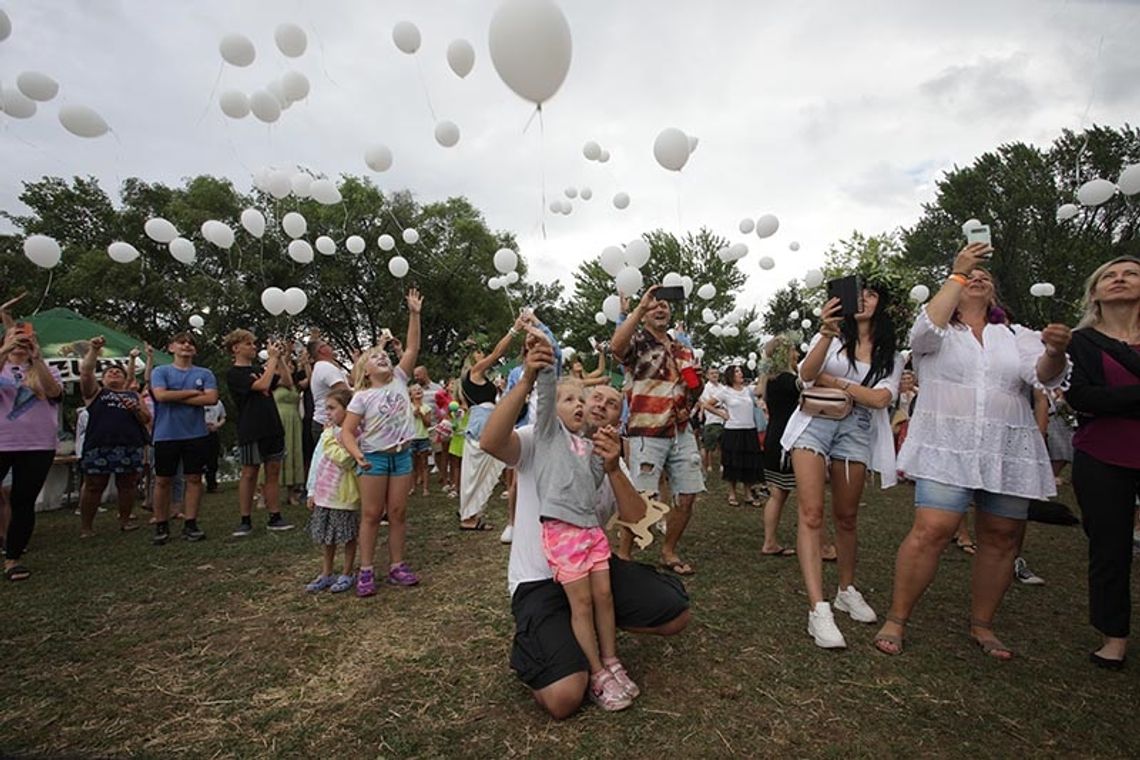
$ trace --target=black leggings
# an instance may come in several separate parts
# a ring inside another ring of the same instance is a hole
[[[55,450],[35,451],[0,451],[0,480],[4,479],[11,470],[13,478],[10,499],[11,517],[4,546],[5,558],[9,560],[19,560],[25,550],[33,532],[35,520],[35,502],[46,480],[55,456]]]
[[[1131,614],[1130,581],[1132,558],[1132,536],[1136,498],[1140,484],[1140,470],[1107,464],[1077,449],[1073,455],[1072,482],[1082,514],[1082,524],[1089,541],[1089,560],[1088,575],[1090,623],[1106,637],[1123,638],[1129,635]]]

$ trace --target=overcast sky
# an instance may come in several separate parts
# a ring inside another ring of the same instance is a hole
[[[486,36],[497,1],[231,0],[0,0],[14,31],[0,46],[0,85],[11,88],[19,71],[41,70],[61,82],[60,95],[27,121],[0,117],[0,208],[18,211],[21,181],[47,176],[96,175],[111,194],[126,176],[170,183],[201,173],[228,176],[244,191],[258,167],[301,165],[331,175],[367,174],[385,191],[409,188],[424,203],[463,194],[484,212],[490,227],[515,232],[534,279],[569,282],[577,263],[649,229],[692,230],[703,224],[751,248],[738,265],[750,276],[742,305],[753,305],[821,261],[825,247],[857,229],[871,234],[914,223],[941,173],[1009,140],[1048,144],[1063,128],[1136,123],[1140,114],[1140,2],[870,0],[858,3],[819,0],[779,3],[738,0],[562,0],[573,38],[573,61],[564,86],[544,108],[545,131],[523,129],[533,108],[503,85],[491,64]],[[269,127],[253,118],[231,121],[220,113],[214,88],[254,91],[292,68],[309,76],[312,93]],[[658,167],[651,152],[655,135],[671,125],[700,138],[699,147],[679,176]],[[87,141],[64,132],[56,117],[61,104],[87,104],[100,112],[115,134]],[[244,70],[222,65],[217,42],[228,32],[244,33],[256,44],[257,60]],[[551,199],[568,186],[592,188],[594,197],[565,217],[542,212],[542,176]],[[273,44],[273,29],[289,20],[309,33],[308,51],[298,59],[286,59]],[[474,71],[462,81],[446,67],[445,48],[455,38],[467,38],[477,51]],[[414,57],[396,50],[390,30],[397,21],[412,20],[422,32],[423,45]],[[764,240],[738,232],[739,221],[772,212],[782,221],[777,236]],[[375,142],[389,145],[396,159],[388,173],[374,174],[363,163],[364,150]],[[463,133],[456,148],[438,146],[426,93],[438,117],[454,121]],[[613,156],[606,165],[585,161],[581,145],[597,139]],[[633,203],[621,212],[610,201],[617,191],[628,191]],[[761,255],[774,256],[778,267],[765,273],[756,264]]]

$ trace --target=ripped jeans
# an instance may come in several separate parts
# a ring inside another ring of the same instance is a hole
[[[699,450],[695,437],[691,429],[686,429],[675,436],[666,438],[644,437],[632,437],[628,438],[630,454],[630,474],[633,485],[638,491],[660,492],[659,480],[663,471],[667,473],[673,495],[694,494],[706,491]]]

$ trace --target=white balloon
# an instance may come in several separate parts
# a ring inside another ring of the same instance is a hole
[[[449,43],[446,53],[448,65],[457,76],[464,78],[472,71],[475,60],[475,53],[472,44],[464,39],[457,39]]]
[[[749,361],[756,361],[758,357],[757,353],[753,351],[754,352],[749,352],[748,357]],[[750,328],[753,323],[750,323],[749,328]]]
[[[279,80],[273,80],[266,85],[265,90],[276,99],[282,111],[282,112],[290,108],[291,102],[285,93],[282,85]]]
[[[94,138],[102,136],[109,131],[109,127],[102,117],[94,110],[84,105],[67,105],[60,108],[58,116],[60,123],[68,131],[77,136],[87,138]]]
[[[332,180],[325,178],[314,180],[310,188],[310,194],[312,198],[323,205],[334,205],[341,202],[342,198],[338,188]]]
[[[619,319],[621,315],[621,300],[619,296],[613,294],[608,296],[603,300],[602,309],[603,314],[612,322],[616,323]]]
[[[822,311],[821,307],[815,307],[812,311],[813,316],[817,317],[817,318],[821,317],[822,313]]]
[[[682,286],[684,290],[685,297],[688,298],[692,292],[695,284],[693,280],[690,276],[685,275],[681,277],[682,281]]]
[[[793,321],[800,318],[800,314],[798,310],[793,310],[788,314],[789,319]]]
[[[770,214],[766,214],[756,219],[755,231],[758,237],[763,239],[775,234],[779,227],[779,219],[774,215]]]
[[[393,27],[392,34],[393,41],[398,49],[407,54],[414,54],[419,48],[421,44],[421,34],[417,26],[413,23],[409,21],[400,21]]]
[[[541,105],[557,92],[569,71],[572,53],[571,33],[567,20],[558,6],[551,0],[504,0],[493,14],[489,30],[489,46],[493,66],[505,84],[526,100]]]
[[[552,213],[561,213],[561,204],[560,200],[556,199],[551,201],[548,207]]]
[[[705,307],[702,311],[702,321],[707,324],[713,324],[716,320],[716,316],[711,308]]]
[[[569,200],[564,199],[560,201],[560,212],[564,215],[569,215],[573,210],[573,206]]]
[[[806,330],[812,328],[812,323],[811,319],[806,318],[801,321],[801,327]]]
[[[606,324],[607,318],[603,312],[600,311],[595,313],[594,317],[595,321],[599,326],[603,326]]]
[[[500,273],[505,274],[516,270],[518,263],[518,257],[515,251],[508,248],[502,248],[495,252],[493,259],[494,266]]]
[[[1043,287],[1042,292],[1044,297],[1053,297],[1056,291],[1055,286],[1051,283],[1042,283]]]
[[[910,300],[918,304],[926,303],[930,295],[929,288],[922,284],[914,286],[909,292],[909,296]]]
[[[284,94],[289,100],[294,102],[304,100],[310,92],[310,83],[307,77],[299,71],[293,70],[288,70],[281,78],[280,85]]]
[[[969,230],[970,230],[981,225],[980,219],[972,218],[965,221],[962,225],[962,229],[963,235],[967,235]]]
[[[567,198],[572,199],[576,198],[578,196],[578,192],[577,188],[573,187],[568,187],[564,190],[564,194]]]
[[[728,326],[723,329],[723,334],[728,337],[735,337],[739,336],[739,329],[735,326]]]
[[[250,110],[257,119],[265,123],[272,123],[278,120],[281,114],[281,103],[271,92],[265,89],[254,91],[249,99]]]
[[[775,262],[773,258],[769,256],[764,256],[759,259],[758,263],[760,268],[764,270],[770,270],[774,268]]]
[[[284,215],[281,224],[282,228],[290,238],[295,239],[302,237],[307,230],[307,223],[304,217],[299,213],[291,211]]]
[[[745,218],[740,221],[738,226],[739,230],[742,234],[751,234],[755,228],[755,221],[750,218]]]
[[[219,97],[219,105],[222,111],[227,117],[235,119],[242,119],[249,115],[250,111],[250,104],[248,96],[243,92],[236,90],[226,90]]]
[[[4,10],[0,8],[0,42],[6,39],[10,36],[12,28],[10,19]]]
[[[519,281],[520,277],[517,271],[511,271],[503,276],[507,284],[514,284]]]
[[[610,159],[610,154],[608,150],[603,148],[599,157],[598,160],[601,163],[607,163]]]
[[[144,225],[144,231],[146,235],[156,242],[163,243],[169,243],[178,237],[178,232],[174,225],[165,219],[156,217],[148,220]]]
[[[322,235],[315,240],[315,248],[321,254],[330,256],[335,255],[336,249],[336,243],[331,237]]]
[[[401,256],[397,255],[392,257],[388,263],[389,272],[398,279],[405,277],[409,270],[409,266],[407,260]]]
[[[177,237],[169,242],[168,248],[173,258],[184,264],[193,264],[196,259],[196,252],[195,247],[191,241],[181,237]]]
[[[293,315],[299,314],[307,306],[308,300],[306,293],[301,289],[297,287],[291,287],[284,291],[285,303],[285,310],[288,314]]]
[[[758,318],[749,323],[746,327],[746,329],[749,333],[754,335],[759,333],[763,331],[763,325],[760,319]]]
[[[1070,204],[1064,204],[1057,209],[1056,216],[1057,221],[1065,221],[1074,217],[1079,213],[1079,207],[1075,204],[1068,203]]]
[[[681,275],[676,272],[668,272],[662,279],[661,285],[669,287],[683,286],[683,280]]]
[[[61,259],[61,248],[55,239],[44,235],[34,234],[25,239],[23,246],[25,256],[36,265],[42,268],[50,269],[58,265]]]
[[[618,192],[613,199],[613,204],[617,209],[622,210],[626,209],[630,203],[630,196],[624,192]]]
[[[608,246],[602,250],[600,257],[599,262],[604,271],[611,276],[615,276],[625,266],[625,253],[620,247],[614,246]]]
[[[402,238],[405,243],[409,245],[414,245],[419,242],[420,236],[417,230],[413,228],[408,228],[402,231]]]
[[[757,363],[755,359],[749,359],[746,365],[750,371],[756,371]]]
[[[139,258],[140,253],[132,244],[120,241],[110,243],[107,250],[109,257],[114,261],[118,263],[129,263]]]
[[[24,71],[18,75],[16,82],[18,90],[30,99],[40,102],[46,102],[51,100],[59,93],[59,84],[51,77],[39,71]]]
[[[1082,205],[1089,206],[1097,206],[1109,200],[1116,193],[1116,186],[1110,181],[1103,179],[1095,179],[1087,182],[1080,187],[1077,192],[1077,199]]]
[[[266,226],[266,222],[264,216],[259,210],[251,208],[244,209],[240,216],[240,222],[243,228],[250,234],[259,239],[263,236]]]
[[[799,347],[801,354],[806,354],[811,346],[806,342],[802,342]]]
[[[271,173],[271,169],[268,167],[262,167],[253,173],[252,178],[252,183],[253,187],[264,192],[268,192],[269,177]]]
[[[368,167],[374,171],[379,172],[387,171],[392,165],[393,159],[391,150],[386,146],[379,143],[368,148],[365,154],[365,162]]]
[[[12,118],[25,119],[33,117],[37,110],[36,102],[27,97],[16,88],[0,88],[0,110]]]
[[[299,264],[307,264],[312,262],[314,258],[314,252],[312,247],[306,240],[294,240],[290,242],[287,250],[289,257]]]
[[[818,269],[811,269],[804,275],[804,283],[807,288],[815,288],[821,285],[824,280],[824,274]]]
[[[592,190],[588,187],[584,187],[580,189],[579,194],[580,198],[584,201],[589,201],[592,197]]]
[[[396,244],[394,238],[388,234],[381,234],[377,241],[378,247],[383,251],[390,251],[394,249]]]
[[[796,241],[792,241],[789,245],[789,250],[795,252],[800,249],[800,244]]]
[[[246,67],[254,62],[256,55],[255,49],[251,40],[242,34],[232,33],[223,37],[219,44],[219,51],[225,62],[238,67]]]
[[[204,327],[205,321],[201,315],[196,314],[189,317],[188,321],[189,325],[193,328],[199,329]]]
[[[710,283],[707,283],[700,286],[697,291],[697,296],[704,300],[710,300],[716,296],[716,287]]]
[[[709,329],[710,333],[714,336],[719,337],[723,335],[723,330],[722,326],[717,324],[713,324]]]
[[[647,264],[650,258],[651,252],[650,246],[644,239],[639,237],[629,242],[625,249],[624,255],[626,264],[632,267],[639,269]]]
[[[1122,171],[1117,181],[1117,186],[1124,195],[1129,196],[1140,193],[1140,163],[1127,166]]]
[[[261,295],[261,302],[263,306],[271,315],[275,316],[279,315],[285,310],[286,302],[285,293],[281,289],[274,287],[264,289]]]
[[[644,284],[643,278],[641,273],[637,268],[630,266],[625,266],[618,274],[615,279],[615,283],[619,293],[629,296],[640,292]]]
[[[699,138],[695,136],[689,135],[688,138],[688,147],[690,156],[696,150],[699,144]]]
[[[596,142],[591,140],[585,143],[582,150],[584,157],[588,160],[595,161],[599,159],[602,153],[601,146]]]
[[[258,357],[260,361],[264,362],[268,361],[269,355],[267,349],[261,349],[258,353]]]
[[[207,240],[216,246],[224,250],[231,248],[235,241],[235,234],[232,228],[228,225],[219,221],[211,220],[204,224],[204,228],[208,226],[208,237],[205,229],[203,233]]]
[[[269,175],[267,184],[269,194],[276,199],[280,200],[288,196],[292,189],[292,176],[288,171],[281,169],[272,171]]]
[[[282,23],[277,26],[274,32],[274,39],[279,50],[288,57],[298,57],[304,54],[307,47],[307,35],[302,28],[292,23]]]
[[[357,235],[352,235],[347,238],[345,242],[346,249],[351,253],[356,254],[362,253],[366,247],[366,243],[364,239]]]
[[[311,194],[311,189],[313,178],[305,172],[298,172],[290,178],[290,188],[293,195],[299,198],[308,198]]]
[[[689,155],[689,141],[685,133],[678,129],[670,127],[661,131],[655,139],[653,147],[653,154],[658,163],[664,168],[671,171],[680,171],[687,162]]]
[[[1034,283],[1030,288],[1030,294],[1035,297],[1052,297],[1055,293],[1055,287],[1050,283]]]
[[[736,243],[729,247],[730,261],[736,261],[747,255],[748,251],[748,246],[743,243]]]
[[[460,138],[460,131],[458,127],[454,122],[444,120],[437,123],[434,134],[437,143],[444,147],[452,147],[457,144]]]
[[[725,246],[718,249],[716,253],[717,257],[724,263],[730,263],[730,246]]]

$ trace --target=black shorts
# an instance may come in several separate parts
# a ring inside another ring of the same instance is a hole
[[[210,453],[209,435],[198,438],[178,440],[159,441],[154,443],[154,472],[157,477],[171,477],[175,475],[181,461],[184,475],[199,475],[204,472]]]
[[[550,580],[520,583],[512,597],[511,607],[516,627],[509,665],[531,690],[538,690],[577,672],[588,673],[588,664],[573,634],[569,602],[561,586]],[[689,599],[679,578],[659,573],[651,566],[610,556],[610,572],[617,627],[622,628],[655,628],[674,620],[689,608]]]
[[[286,456],[285,436],[271,436],[239,445],[239,458],[241,466],[249,466],[258,467],[265,463],[283,461]]]

